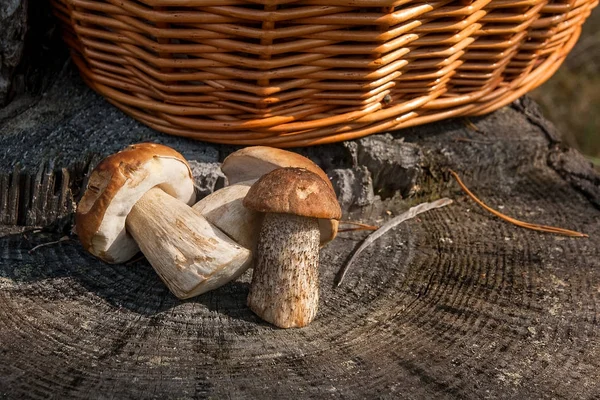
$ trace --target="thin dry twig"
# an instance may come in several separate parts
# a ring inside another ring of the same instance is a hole
[[[70,240],[70,237],[68,236],[63,236],[58,240],[40,244],[34,247],[27,252],[30,254],[42,247],[58,244]]]
[[[459,142],[463,142],[479,144],[491,144],[495,142],[491,140],[482,140],[472,139],[465,137],[458,137],[454,139],[454,141]]]
[[[383,225],[364,239],[362,243],[353,254],[349,260],[338,272],[334,280],[334,286],[339,287],[353,262],[360,254],[365,249],[372,243],[387,232],[401,223],[418,215],[424,212],[451,204],[453,201],[447,198],[443,198],[433,202],[420,204],[411,208],[407,211],[395,217]]]
[[[535,224],[521,221],[508,216],[497,211],[486,205],[469,190],[462,181],[456,172],[449,170],[456,181],[461,188],[470,198],[487,211],[505,221],[520,227],[533,230],[564,235],[574,237],[588,237],[588,235],[580,232],[565,229],[557,227]]]

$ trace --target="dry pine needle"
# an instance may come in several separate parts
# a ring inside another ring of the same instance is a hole
[[[449,170],[453,177],[461,188],[470,198],[487,211],[501,219],[514,225],[532,230],[557,234],[573,237],[588,237],[588,235],[583,233],[557,227],[535,224],[522,221],[513,218],[499,212],[486,205],[483,201],[476,197],[466,186],[455,171]]]

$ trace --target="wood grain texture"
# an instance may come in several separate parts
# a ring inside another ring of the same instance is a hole
[[[350,210],[346,217],[374,223],[387,219],[421,200],[446,195],[457,203],[425,214],[389,232],[364,253],[338,290],[331,287],[336,272],[367,232],[343,233],[321,251],[319,316],[305,329],[280,330],[260,321],[246,306],[251,272],[234,282],[192,300],[180,301],[171,295],[145,260],[126,265],[104,265],[85,253],[75,240],[29,252],[35,245],[58,239],[62,233],[13,232],[0,238],[0,397],[5,398],[302,398],[467,399],[594,398],[600,395],[600,344],[599,337],[600,275],[600,213],[596,192],[584,190],[597,182],[598,175],[586,165],[575,163],[571,152],[556,146],[539,124],[534,124],[520,106],[530,109],[533,105],[516,104],[474,121],[477,132],[458,119],[378,136],[393,146],[402,139],[419,146],[426,159],[419,191],[410,199],[393,198]],[[522,230],[490,217],[469,201],[444,173],[447,166],[457,171],[472,190],[491,206],[518,218],[579,230],[590,235],[589,239],[566,238]],[[301,151],[330,154],[321,165],[370,137],[349,144]],[[549,160],[563,160],[561,171]]]

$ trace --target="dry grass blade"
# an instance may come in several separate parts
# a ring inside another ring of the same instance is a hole
[[[501,219],[517,226],[533,230],[564,235],[574,237],[588,237],[588,235],[583,233],[557,227],[529,223],[518,220],[503,214],[486,205],[469,190],[462,181],[456,172],[449,170],[452,175],[461,188],[470,198],[487,211]]]
[[[334,286],[339,287],[353,262],[368,246],[387,232],[401,223],[409,219],[413,218],[417,215],[430,210],[448,205],[452,203],[452,200],[446,198],[442,198],[433,202],[420,204],[411,208],[407,211],[395,217],[383,225],[367,237],[366,237],[362,243],[353,254],[349,260],[338,272],[334,280]]]
[[[340,221],[340,224],[347,225],[353,225],[356,227],[352,228],[339,229],[338,232],[345,232],[361,230],[370,230],[374,231],[380,228],[377,226],[370,225],[352,221]]]

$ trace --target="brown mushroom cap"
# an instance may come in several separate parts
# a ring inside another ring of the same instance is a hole
[[[264,175],[276,169],[290,167],[304,168],[318,175],[333,189],[333,187],[325,172],[316,164],[311,160],[303,156],[293,152],[271,147],[263,146],[254,146],[241,149],[229,155],[222,164],[221,169],[227,178],[230,185],[239,184],[245,184],[250,185],[255,181]],[[334,239],[337,234],[339,222],[334,219],[319,219],[319,224],[321,235],[321,244],[322,246]]]
[[[139,251],[137,244],[125,231],[125,222],[130,210],[141,197],[151,188],[158,187],[170,195],[190,205],[194,203],[195,195],[192,174],[188,164],[181,154],[166,146],[152,143],[134,144],[121,151],[106,158],[98,164],[90,176],[86,191],[78,205],[75,220],[77,233],[84,248],[92,254],[108,262],[117,263],[126,261]]]
[[[276,148],[264,146],[253,146],[241,149],[229,155],[224,161],[221,168],[228,180],[229,184],[233,184],[245,181],[258,179],[265,174],[279,168],[291,167],[304,168],[318,175],[331,187],[329,179],[323,170],[311,160],[303,156],[296,153]]]
[[[341,219],[341,209],[334,192],[330,185],[318,175],[306,169],[300,168],[279,168],[263,176],[251,187],[243,201],[244,206],[255,211],[270,213],[284,213],[323,219]]]

